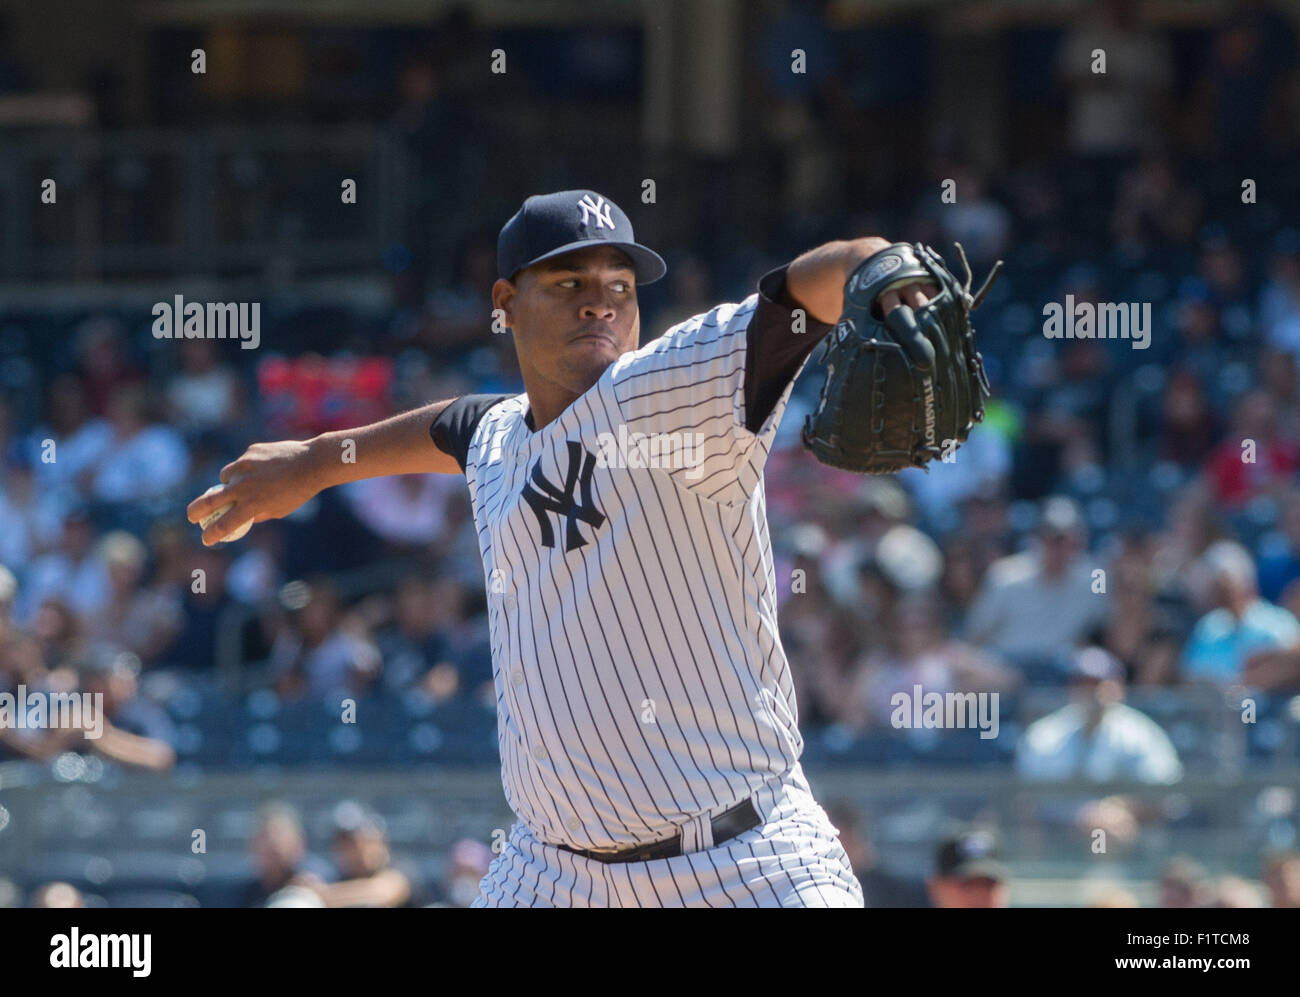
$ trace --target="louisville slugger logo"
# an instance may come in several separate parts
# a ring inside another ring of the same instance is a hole
[[[563,488],[553,485],[542,472],[540,458],[533,466],[529,480],[520,494],[536,515],[540,526],[542,547],[555,547],[555,534],[549,517],[549,513],[557,513],[565,518],[565,552],[585,546],[587,542],[578,531],[578,521],[585,522],[595,530],[604,524],[605,517],[594,504],[591,491],[591,479],[597,463],[597,457],[588,452],[577,441],[567,441],[568,465]],[[575,492],[580,492],[581,500],[575,500]]]
[[[935,432],[936,420],[933,381],[927,377],[923,379],[923,400],[925,408],[925,433],[927,446],[933,446],[935,442]]]
[[[898,255],[891,255],[883,258],[874,264],[860,271],[854,279],[850,292],[870,285],[899,269],[904,261]]]

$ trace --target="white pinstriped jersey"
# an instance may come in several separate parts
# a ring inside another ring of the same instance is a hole
[[[504,789],[510,805],[539,840],[581,848],[613,848],[670,836],[692,815],[733,805],[795,764],[803,748],[789,666],[778,635],[774,567],[768,534],[762,473],[768,450],[790,394],[792,378],[756,434],[745,427],[746,330],[760,299],[752,295],[691,318],[609,366],[597,383],[538,433],[528,428],[524,393],[487,408],[470,437],[464,464],[486,577]],[[695,453],[657,462],[632,446],[619,461],[610,445],[621,434],[694,434]]]

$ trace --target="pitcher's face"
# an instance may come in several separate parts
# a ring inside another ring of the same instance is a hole
[[[577,395],[587,391],[619,356],[638,348],[640,328],[634,269],[628,257],[616,248],[598,246],[574,251],[521,270],[514,282],[498,280],[493,290],[494,306],[504,311],[506,324],[513,330],[521,372],[532,373]]]

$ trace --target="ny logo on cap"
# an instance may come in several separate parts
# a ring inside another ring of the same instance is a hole
[[[594,202],[589,194],[585,194],[578,204],[582,211],[582,225],[589,225],[589,216],[594,215],[597,228],[608,226],[611,230],[615,228],[611,213],[611,205],[604,200],[603,196],[598,196]]]

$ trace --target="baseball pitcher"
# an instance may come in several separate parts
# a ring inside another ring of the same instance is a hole
[[[863,906],[862,891],[830,821],[811,793],[800,764],[802,742],[789,665],[777,632],[777,588],[764,501],[764,464],[796,376],[821,341],[826,374],[819,406],[802,430],[805,444],[825,463],[876,474],[924,464],[965,440],[989,390],[968,317],[987,287],[973,297],[928,247],[868,238],[827,243],[766,274],[743,302],[719,304],[642,345],[637,287],[665,275],[662,257],[636,242],[625,212],[595,191],[575,190],[530,197],[500,231],[492,306],[512,332],[525,388],[521,395],[465,395],[360,428],[305,440],[255,444],[220,473],[224,488],[193,500],[187,512],[211,545],[253,523],[285,516],[322,489],[360,478],[405,473],[464,473],[487,586],[503,787],[517,821],[482,884],[476,906]],[[355,463],[340,460],[343,439],[355,440]]]

